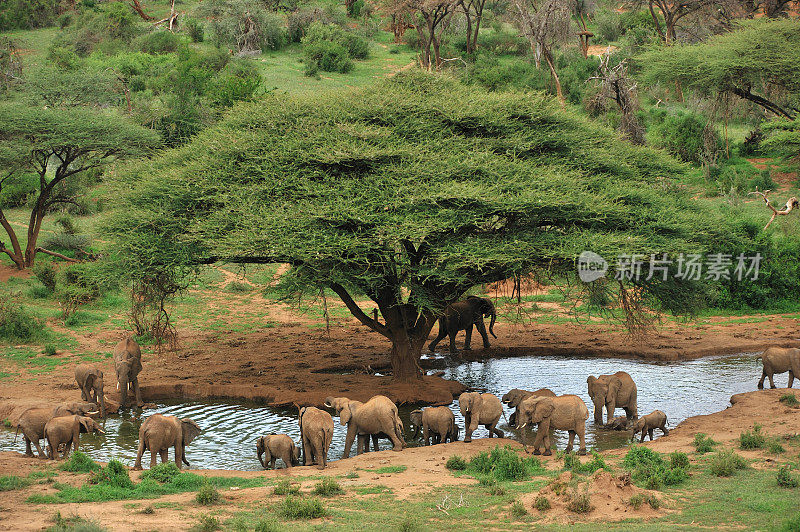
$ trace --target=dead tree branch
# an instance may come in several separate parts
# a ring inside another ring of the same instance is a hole
[[[754,192],[748,194],[760,196],[764,200],[766,205],[773,213],[770,219],[763,229],[765,230],[769,227],[776,217],[790,214],[795,207],[797,207],[800,202],[796,197],[791,197],[786,203],[783,209],[777,210],[770,202],[767,196],[771,190],[759,191],[757,187]]]

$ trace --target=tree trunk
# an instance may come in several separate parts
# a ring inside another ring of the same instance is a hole
[[[408,382],[420,380],[422,376],[422,371],[419,365],[419,360],[424,342],[416,342],[411,339],[405,331],[394,331],[391,353],[391,364],[393,375],[393,380],[397,381]]]
[[[563,108],[565,104],[565,99],[563,95],[561,84],[556,70],[552,56],[549,49],[543,45],[541,47],[543,55],[550,69],[551,75],[555,85],[556,91],[557,96]]]
[[[472,48],[473,48],[471,39],[472,37],[472,19],[467,6],[465,9],[465,17],[467,26],[466,29],[466,52],[469,56],[472,52]]]

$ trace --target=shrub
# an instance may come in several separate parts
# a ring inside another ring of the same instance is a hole
[[[800,532],[800,512],[792,518],[786,521],[781,528],[781,532]]]
[[[573,452],[564,454],[564,469],[569,470],[575,473],[586,473],[590,474],[600,469],[608,469],[608,468],[603,458],[594,449],[591,453],[593,458],[587,462],[582,464],[578,456]]]
[[[52,25],[56,20],[58,16],[60,3],[56,0],[4,0],[0,2],[0,31],[4,32],[10,30],[20,29],[24,30],[48,27]]]
[[[714,451],[714,446],[718,444],[712,438],[708,436],[704,433],[697,433],[695,436],[693,444],[694,444],[697,453],[702,454]]]
[[[262,82],[262,78],[256,66],[249,61],[240,60],[230,63],[211,83],[208,92],[208,97],[214,106],[229,107],[238,101],[250,100]],[[229,284],[227,288],[234,284],[244,285],[235,281]]]
[[[81,451],[74,451],[69,457],[60,467],[62,470],[70,472],[93,472],[100,469],[100,465],[95,462],[87,455]]]
[[[661,110],[653,111],[654,123],[648,132],[654,146],[663,148],[685,161],[700,164],[708,160],[719,151],[720,143],[718,135],[714,129],[707,124],[707,120],[699,114],[683,111],[676,111],[671,113]]]
[[[24,488],[30,484],[30,480],[13,475],[8,476],[0,476],[0,492],[5,491],[11,491]]]
[[[511,508],[511,512],[512,516],[518,519],[524,516],[528,513],[524,506],[520,501],[517,500],[512,503]]]
[[[368,55],[368,43],[362,38],[335,25],[313,22],[307,29],[302,41],[308,76],[316,70],[345,73],[351,70],[353,66],[351,59],[365,59]]]
[[[12,301],[6,296],[0,296],[0,340],[9,343],[20,343],[29,342],[41,336],[44,325],[42,321],[28,312],[24,307],[17,302]]]
[[[618,40],[624,32],[622,17],[616,11],[607,9],[599,9],[595,15],[595,19],[597,40],[602,44]]]
[[[776,439],[770,439],[767,444],[767,449],[769,453],[774,454],[781,454],[785,452],[785,449],[781,443]]]
[[[538,511],[543,512],[547,511],[547,510],[551,509],[551,504],[548,498],[544,496],[540,495],[536,497],[534,502],[534,506]]]
[[[204,483],[200,488],[196,496],[196,500],[198,504],[205,505],[212,505],[218,503],[220,499],[220,495],[216,488],[209,483]]]
[[[766,443],[766,439],[765,435],[761,433],[761,425],[755,423],[753,431],[747,431],[740,434],[739,440],[740,448],[746,450],[760,449],[764,447]]]
[[[55,233],[44,238],[42,244],[45,249],[67,251],[83,251],[90,247],[91,243],[91,239],[88,235],[63,233]]]
[[[779,470],[777,474],[777,483],[780,487],[787,488],[795,488],[800,485],[800,481],[791,474],[791,466],[787,465],[783,465]]]
[[[672,468],[685,469],[689,467],[689,459],[686,453],[676,451],[670,454],[670,463]]]
[[[52,263],[53,262],[39,261],[34,264],[33,271],[34,274],[41,283],[52,293],[56,287],[56,271]]]
[[[101,468],[93,473],[89,481],[92,484],[98,484],[127,489],[134,489],[135,485],[130,478],[127,468],[120,462],[116,460],[111,460],[106,466]]]
[[[165,30],[157,30],[142,36],[137,39],[135,45],[143,52],[151,54],[163,54],[176,52],[180,43],[179,37],[173,32]]]
[[[76,515],[69,517],[62,517],[61,513],[57,512],[53,518],[54,525],[46,529],[46,532],[105,532],[105,530],[92,520],[88,520]]]
[[[794,393],[786,393],[780,397],[779,401],[789,407],[796,408],[800,406],[800,402]]]
[[[260,521],[255,525],[254,532],[281,532],[282,528],[277,524],[273,521],[268,519],[264,519]]]
[[[646,498],[643,494],[639,493],[634,495],[629,499],[628,504],[635,510],[639,510],[644,502],[645,502]]]
[[[327,496],[336,495],[344,493],[344,491],[336,481],[332,478],[326,478],[316,484],[313,491],[314,495]]]
[[[71,49],[81,56],[86,56],[96,50],[114,53],[122,48],[122,43],[129,43],[139,31],[137,16],[124,2],[110,2],[103,4],[96,9],[84,10],[72,25],[57,38],[54,44],[58,46],[64,46]]]
[[[220,45],[225,45],[239,53],[248,53],[271,50],[278,50],[286,45],[287,37],[281,17],[267,10],[263,4],[252,0],[237,1],[233,0],[206,0],[199,6],[199,13],[210,19],[209,23],[216,43]]]
[[[190,528],[190,532],[212,532],[217,531],[222,529],[222,526],[218,518],[210,515],[204,515],[199,518],[198,523],[194,526]]]
[[[184,21],[184,28],[193,43],[199,43],[204,41],[204,27],[202,22],[194,18],[189,18]]]
[[[446,462],[445,466],[448,470],[452,470],[461,471],[467,469],[467,462],[461,457],[457,455],[453,455]]]
[[[716,453],[709,462],[709,470],[711,474],[720,477],[730,477],[737,471],[747,467],[747,463],[744,458],[735,453],[731,450],[724,450]]]
[[[48,355],[49,356],[54,356],[57,352],[57,347],[53,344],[46,344],[44,347],[44,353]]]
[[[327,22],[326,18],[322,10],[316,7],[299,10],[289,14],[287,19],[288,33],[288,37],[290,42],[300,43],[306,34],[309,27],[316,21]]]
[[[284,518],[295,520],[300,519],[311,519],[323,517],[326,513],[321,501],[317,497],[306,498],[291,496],[291,495],[284,499],[280,507],[279,512]]]
[[[273,490],[273,494],[278,495],[299,494],[300,490],[299,485],[293,484],[287,479],[283,479],[278,482],[275,486]]]
[[[648,489],[659,489],[663,486],[677,485],[689,477],[685,468],[678,465],[684,462],[681,458],[671,459],[669,465],[665,462],[661,455],[651,449],[641,446],[632,446],[623,460],[623,465],[626,469],[631,470],[634,481],[641,483]],[[688,460],[684,461],[688,464]]]
[[[181,473],[180,469],[176,466],[174,462],[167,462],[158,464],[149,470],[142,473],[141,480],[152,479],[160,483],[168,483],[175,477]]]
[[[588,513],[593,509],[588,491],[588,487],[585,485],[582,491],[576,485],[572,490],[569,500],[566,507],[570,511],[576,513]]]

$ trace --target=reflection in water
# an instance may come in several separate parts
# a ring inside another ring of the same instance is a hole
[[[754,390],[761,371],[753,353],[731,356],[707,358],[684,362],[653,362],[625,359],[542,357],[521,357],[465,363],[446,369],[446,378],[458,380],[468,386],[485,389],[500,396],[511,388],[535,389],[548,387],[558,394],[575,393],[586,402],[590,412],[587,428],[587,445],[603,449],[625,445],[625,433],[596,430],[591,415],[592,405],[586,392],[586,376],[628,371],[637,384],[640,416],[658,408],[667,414],[670,428],[690,416],[714,412],[728,407],[731,394]],[[299,434],[295,411],[227,401],[195,402],[159,404],[156,409],[110,417],[104,423],[105,435],[81,435],[81,448],[93,458],[104,462],[114,458],[132,466],[136,455],[139,426],[144,418],[155,412],[194,419],[204,431],[187,449],[187,458],[195,468],[256,470],[261,468],[255,453],[255,441],[258,436],[271,432],[289,434],[298,442]],[[330,454],[332,459],[340,459],[347,430],[335,419],[334,436]],[[21,438],[14,444],[14,431],[2,430],[0,434],[0,448],[25,451]],[[410,438],[409,413],[413,407],[402,407],[400,413]],[[566,444],[567,433],[555,432],[554,444],[562,449]],[[515,431],[510,431],[504,418],[498,426],[510,437],[520,438]],[[456,402],[452,407],[463,433],[463,421]],[[480,438],[488,436],[482,426],[473,436]],[[381,449],[391,448],[389,440],[381,440]],[[149,452],[142,459],[146,468],[149,463]],[[530,432],[527,441],[533,442]],[[506,417],[512,412],[507,408]]]

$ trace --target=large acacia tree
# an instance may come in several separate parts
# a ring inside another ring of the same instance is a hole
[[[539,94],[487,93],[434,74],[402,74],[368,89],[322,97],[271,96],[255,104],[238,107],[222,123],[200,134],[192,143],[118,175],[117,214],[109,222],[124,269],[138,276],[183,279],[198,264],[215,262],[292,264],[283,281],[301,291],[328,288],[336,293],[360,322],[390,340],[393,377],[410,381],[420,376],[418,357],[440,311],[472,287],[539,269],[573,268],[575,258],[587,248],[608,257],[621,253],[651,253],[699,250],[713,237],[721,240],[718,218],[708,216],[672,182],[685,168],[662,153],[621,142],[609,131],[559,107],[556,101]],[[356,303],[366,297],[373,302],[381,313],[379,318]]]

